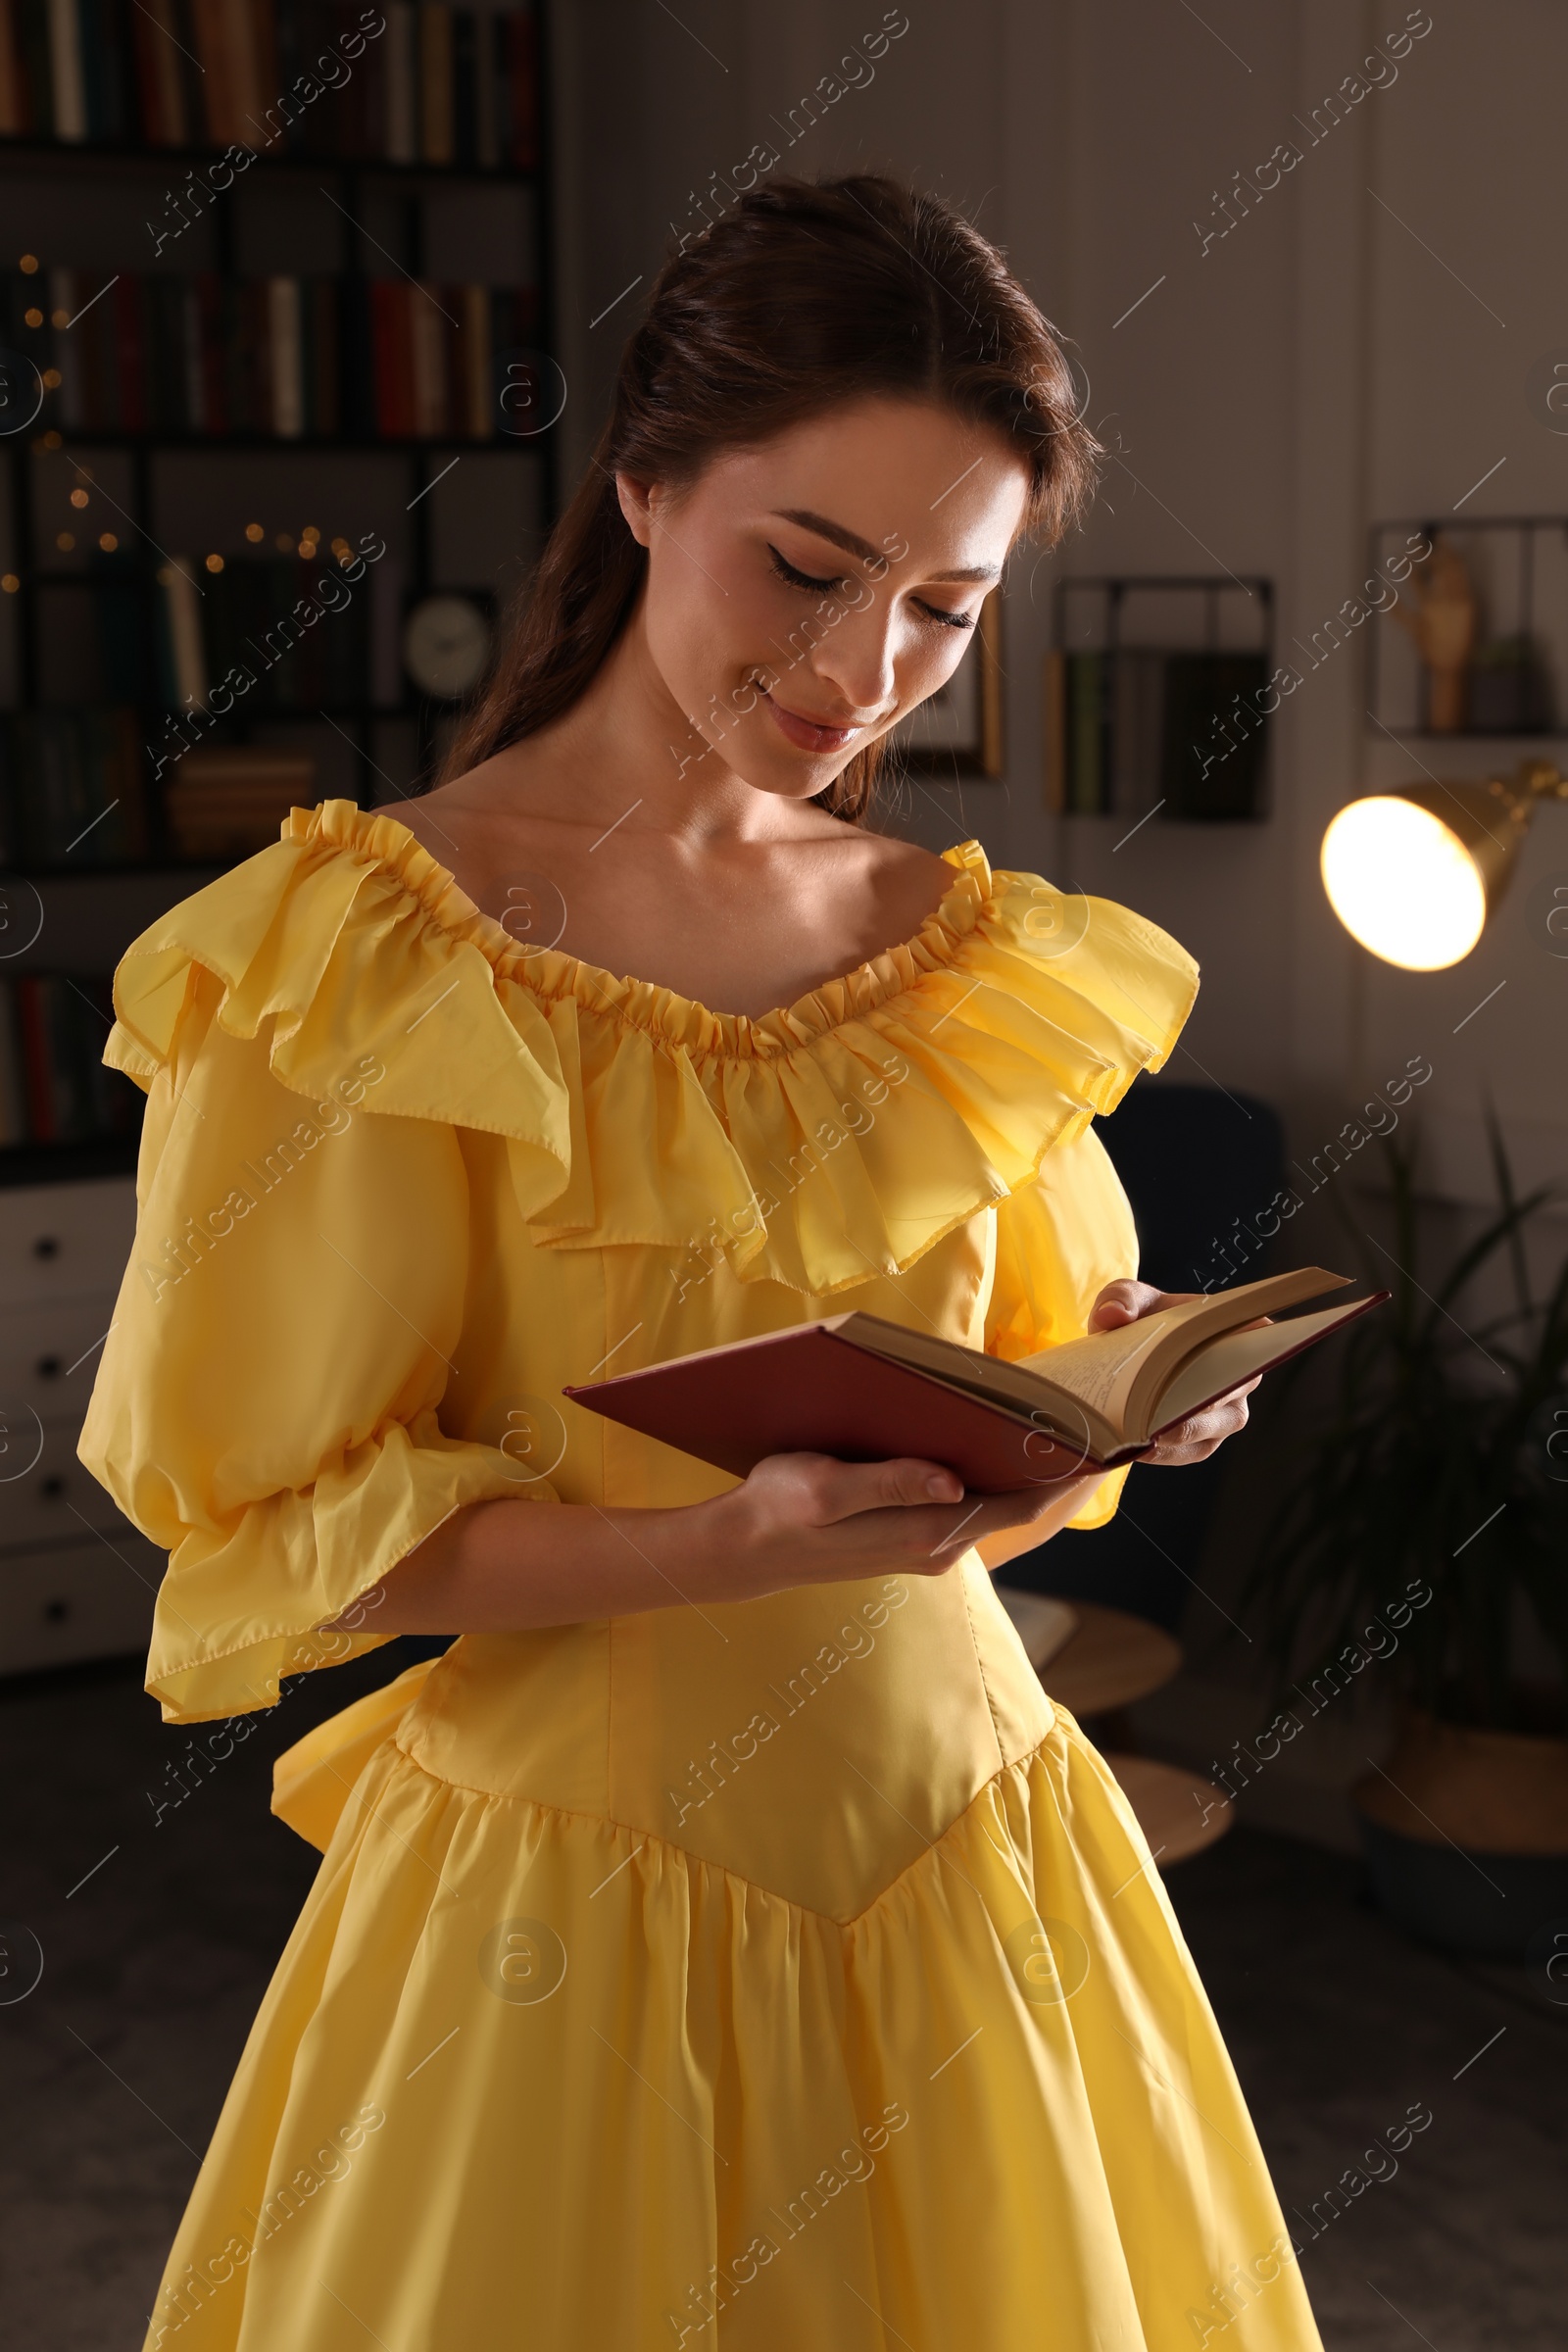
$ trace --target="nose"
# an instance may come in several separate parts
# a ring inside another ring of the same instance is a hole
[[[809,664],[812,674],[862,723],[884,715],[897,699],[895,656],[896,617],[890,602],[866,586],[862,604],[856,608],[838,607],[839,616],[812,650]]]

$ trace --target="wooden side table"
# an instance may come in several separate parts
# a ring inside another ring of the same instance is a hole
[[[1049,1695],[1077,1718],[1110,1719],[1106,1726],[1117,1745],[1100,1750],[1128,1798],[1156,1862],[1164,1869],[1215,1842],[1233,1825],[1234,1809],[1206,1778],[1133,1752],[1123,1710],[1172,1680],[1182,1665],[1181,1647],[1171,1635],[1137,1615],[1080,1600],[1052,1604],[1055,1615],[1038,1616],[1039,1597],[999,1589]],[[1078,1623],[1066,1634],[1059,1612],[1066,1607]]]

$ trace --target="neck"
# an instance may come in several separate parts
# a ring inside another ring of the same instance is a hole
[[[515,789],[546,798],[556,808],[569,807],[584,823],[678,836],[695,848],[723,841],[761,841],[799,834],[819,823],[821,812],[809,802],[755,788],[728,763],[722,749],[710,743],[679,708],[652,657],[642,599],[586,693],[564,713],[526,741],[528,782]]]

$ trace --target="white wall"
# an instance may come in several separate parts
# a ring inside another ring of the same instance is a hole
[[[1448,1192],[1485,1196],[1476,1110],[1490,1084],[1531,1176],[1568,1168],[1563,1013],[1568,967],[1532,943],[1523,917],[1536,879],[1568,869],[1568,805],[1540,816],[1511,895],[1472,957],[1447,975],[1400,975],[1362,956],[1329,916],[1317,877],[1317,844],[1330,813],[1358,787],[1415,775],[1422,760],[1449,777],[1486,773],[1488,745],[1395,747],[1368,725],[1361,639],[1310,670],[1276,721],[1274,815],[1263,826],[1200,829],[1152,823],[1118,851],[1109,820],[1052,820],[1042,809],[1039,677],[1056,570],[1227,570],[1274,577],[1283,659],[1363,581],[1368,523],[1388,514],[1442,517],[1501,458],[1463,514],[1568,512],[1568,444],[1531,415],[1531,365],[1563,339],[1557,148],[1568,69],[1568,18],[1544,0],[1432,0],[1431,28],[1345,122],[1309,145],[1309,116],[1407,12],[1345,0],[1206,1],[1201,16],[1160,0],[967,0],[960,10],[906,0],[907,24],[865,89],[852,93],[788,153],[793,170],[885,167],[942,191],[995,237],[1080,356],[1093,389],[1088,414],[1112,452],[1098,514],[1058,557],[1016,564],[1006,613],[1008,762],[1005,786],[975,785],[922,835],[979,833],[994,858],[1126,900],[1177,934],[1202,960],[1205,986],[1171,1074],[1258,1092],[1287,1109],[1295,1148],[1310,1155],[1371,1086],[1419,1054],[1435,1065],[1423,1105]],[[693,190],[742,158],[883,14],[873,0],[799,0],[794,9],[682,0],[677,16],[633,0],[580,0],[556,12],[562,143],[563,346],[579,463],[639,291],[588,323],[639,272],[646,287]],[[1288,139],[1304,152],[1280,186],[1205,251],[1193,221],[1222,225],[1215,197]]]

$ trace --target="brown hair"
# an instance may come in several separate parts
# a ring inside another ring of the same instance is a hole
[[[666,264],[622,356],[611,413],[582,484],[555,526],[480,697],[460,726],[441,772],[445,782],[564,714],[585,692],[631,614],[648,560],[620,512],[614,478],[687,482],[720,450],[753,445],[847,400],[876,395],[933,400],[1003,434],[1028,463],[1031,484],[1024,528],[1055,541],[1089,503],[1100,447],[1078,418],[1070,369],[1054,332],[989,242],[946,204],[865,174],[812,184],[785,178],[755,190]],[[878,740],[857,755],[818,801],[852,822],[868,807],[883,746]]]

